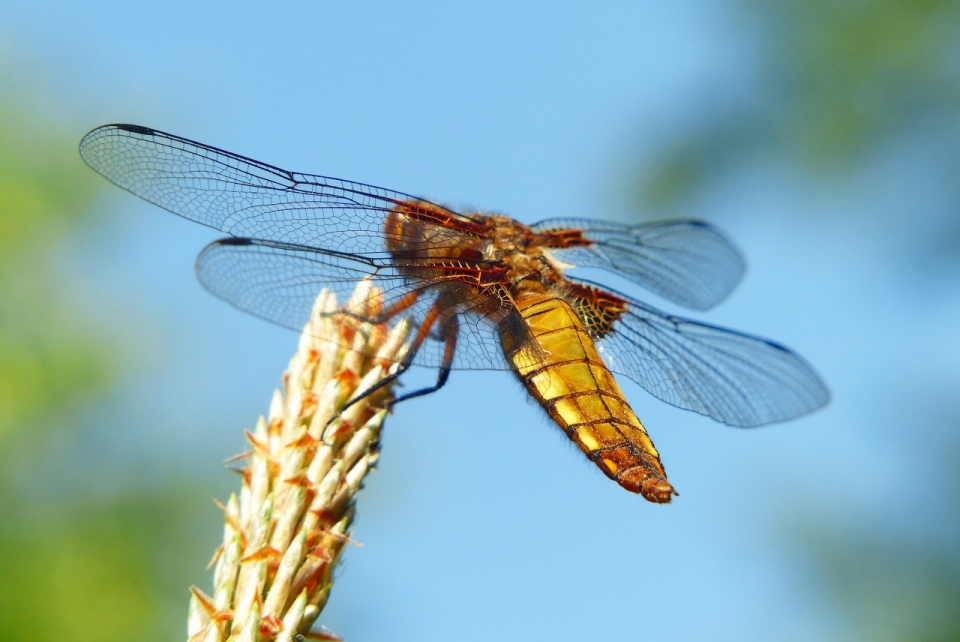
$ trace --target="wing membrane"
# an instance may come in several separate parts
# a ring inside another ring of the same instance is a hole
[[[368,256],[387,256],[384,244],[384,216],[399,203],[424,200],[403,193],[340,179],[289,171],[161,131],[133,125],[106,125],[89,132],[80,143],[80,155],[90,167],[118,186],[173,213],[231,235],[294,244]],[[425,248],[445,247],[443,238],[423,238]],[[457,221],[472,222],[468,217],[434,205]],[[413,244],[411,239],[405,239],[408,248]]]
[[[287,328],[300,332],[309,318],[318,294],[324,287],[333,292],[341,304],[347,301],[360,280],[367,278],[382,291],[384,308],[413,291],[420,294],[416,303],[401,315],[411,317],[415,328],[419,326],[427,311],[437,300],[441,287],[461,288],[458,282],[446,282],[426,275],[422,278],[403,276],[391,262],[273,242],[248,239],[224,239],[210,244],[198,256],[196,269],[199,280],[212,293],[240,309]],[[459,335],[453,367],[457,369],[490,370],[508,369],[496,332],[496,322],[488,313],[480,312],[478,307],[488,302],[472,289],[456,290],[456,306],[460,322]],[[414,364],[436,368],[442,363],[443,343],[431,336],[417,354]]]
[[[810,412],[826,404],[829,399],[828,389],[807,362],[784,346],[762,338],[669,315],[643,303],[617,293],[619,318],[600,341],[601,353],[612,371],[627,376],[656,397],[675,406],[694,411],[733,426],[749,427],[790,419]],[[607,288],[584,281],[584,287],[610,292]]]
[[[582,230],[587,239],[594,241],[594,245],[555,249],[557,257],[578,266],[601,268],[621,275],[667,299],[694,309],[708,309],[723,300],[738,283],[745,269],[744,261],[735,247],[714,226],[699,220],[674,220],[628,225],[605,221],[573,219],[549,219],[536,224],[534,230],[540,232],[573,228]]]

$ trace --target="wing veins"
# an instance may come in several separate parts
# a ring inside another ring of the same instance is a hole
[[[675,406],[705,414],[730,425],[751,426],[787,419],[813,410],[825,404],[830,395],[812,368],[802,358],[778,343],[752,335],[667,314],[641,302],[588,281],[581,281],[589,287],[616,294],[623,308],[610,333],[598,338],[601,346],[613,346],[613,352],[605,351],[611,360],[611,369],[630,378],[653,395]]]

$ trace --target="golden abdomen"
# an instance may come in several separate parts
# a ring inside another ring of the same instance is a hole
[[[537,346],[525,346],[506,325],[501,327],[500,334],[504,350],[516,373],[531,394],[574,443],[609,477],[631,492],[640,493],[651,502],[668,503],[675,491],[668,481],[657,452],[644,427],[626,401],[615,379],[598,354],[596,347],[575,311],[565,300],[547,295],[529,295],[515,301]]]

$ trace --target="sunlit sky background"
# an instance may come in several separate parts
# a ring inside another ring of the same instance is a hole
[[[640,210],[632,197],[632,174],[653,160],[645,155],[682,128],[754,91],[761,34],[723,1],[699,0],[690,3],[446,2],[367,3],[6,3],[0,10],[0,57],[7,83],[68,115],[75,145],[86,131],[106,122],[129,122],[165,130],[277,165],[389,187],[451,205],[506,213],[526,223],[558,215],[634,220],[668,215],[704,217],[722,226],[743,250],[750,267],[738,291],[715,311],[692,317],[777,339],[797,350],[823,374],[835,397],[829,407],[808,417],[756,430],[736,430],[661,403],[628,381],[621,384],[656,443],[679,496],[670,507],[653,506],[613,485],[567,443],[507,372],[456,372],[441,393],[401,405],[387,424],[380,466],[362,494],[354,536],[364,547],[349,550],[322,622],[348,640],[827,640],[844,638],[849,628],[797,551],[812,522],[869,515],[894,530],[920,528],[946,492],[934,474],[936,403],[954,395],[960,381],[960,302],[954,276],[933,276],[909,256],[912,240],[935,228],[947,206],[938,182],[944,170],[933,152],[880,154],[840,181],[814,179],[763,159],[747,164],[703,195],[674,208]],[[220,461],[244,448],[242,433],[264,411],[298,340],[294,334],[235,311],[203,291],[191,272],[194,257],[216,234],[113,189],[102,192],[103,217],[62,255],[63,277],[77,305],[118,338],[133,366],[79,435],[62,437],[54,449],[109,495],[117,481],[149,485],[172,475],[204,479],[210,494],[223,498],[237,485]],[[619,282],[610,283],[672,312],[687,313]],[[211,503],[209,549],[216,547],[219,515]],[[211,580],[198,568],[193,582],[206,588]],[[417,372],[406,385],[428,381],[432,373]]]

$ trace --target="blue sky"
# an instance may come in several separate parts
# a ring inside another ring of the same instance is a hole
[[[817,367],[836,396],[828,409],[799,420],[756,430],[736,430],[667,406],[626,381],[625,391],[646,424],[681,495],[668,507],[651,506],[608,481],[572,448],[506,373],[456,373],[441,393],[400,406],[387,425],[380,467],[361,498],[355,536],[365,546],[349,550],[323,621],[348,640],[615,639],[688,640],[831,640],[847,630],[796,553],[803,524],[810,516],[874,514],[895,524],[912,520],[898,509],[913,495],[918,513],[937,500],[936,479],[924,477],[927,403],[960,383],[959,297],[890,260],[899,240],[881,224],[903,202],[938,198],[902,188],[903,164],[878,161],[848,184],[825,188],[771,167],[750,167],[682,214],[709,218],[723,226],[747,255],[748,275],[729,301],[700,319],[773,338],[795,348]],[[344,6],[327,3],[6,3],[0,10],[0,60],[15,82],[69,112],[76,142],[89,129],[106,122],[129,122],[158,128],[291,169],[377,184],[452,205],[504,212],[526,222],[557,216],[629,218],[629,171],[649,147],[743,91],[754,70],[750,34],[720,2],[701,0],[684,5],[660,3],[359,2]],[[191,274],[194,255],[218,234],[177,218],[115,190],[104,198],[105,220],[89,229],[64,262],[78,301],[116,331],[142,365],[116,394],[113,420],[102,423],[95,465],[140,468],[146,477],[177,473],[216,476],[217,493],[232,487],[219,461],[243,448],[242,432],[267,410],[272,391],[296,345],[296,335],[242,315],[204,292]],[[922,177],[924,159],[905,167]],[[433,376],[418,371],[407,385]]]

